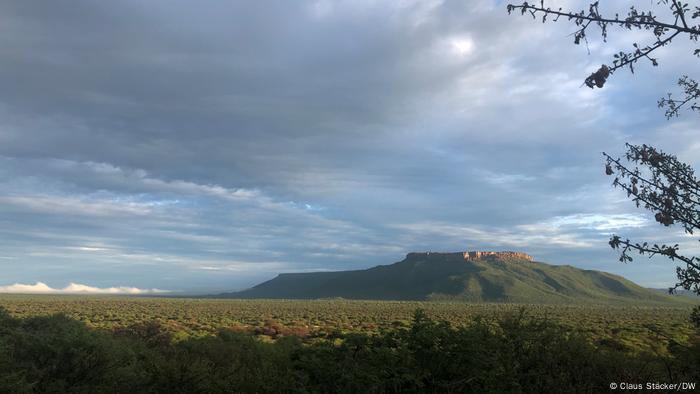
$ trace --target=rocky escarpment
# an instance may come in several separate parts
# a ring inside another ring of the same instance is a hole
[[[463,252],[463,258],[466,260],[491,259],[518,259],[530,261],[533,261],[533,257],[527,254],[522,252],[504,251],[499,252],[487,251],[470,251],[466,252]]]
[[[412,259],[430,257],[444,257],[450,260],[461,259],[466,261],[471,260],[510,260],[514,259],[521,260],[533,261],[533,257],[523,252],[505,251],[496,252],[494,251],[466,251],[462,252],[450,252],[446,253],[438,252],[416,252],[408,253],[406,257],[408,259]]]

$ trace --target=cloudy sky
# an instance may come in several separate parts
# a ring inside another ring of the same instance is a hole
[[[603,90],[581,87],[584,77],[644,35],[613,32],[607,44],[591,35],[588,48],[572,44],[573,25],[563,22],[544,25],[526,17],[507,15],[504,2],[491,0],[453,1],[133,1],[109,2],[81,1],[3,1],[0,9],[0,290],[51,289],[90,292],[204,291],[241,289],[282,272],[357,269],[399,261],[409,251],[522,250],[542,261],[619,273],[646,286],[663,287],[674,284],[675,270],[669,261],[640,259],[623,266],[606,243],[611,232],[640,239],[681,241],[691,253],[698,241],[657,225],[646,211],[635,209],[620,190],[613,189],[603,170],[602,150],[620,156],[626,142],[653,144],[696,166],[700,155],[699,121],[691,112],[667,122],[655,101],[673,87],[678,76],[697,70],[689,42],[681,41],[659,52],[660,67],[640,64],[635,74],[617,72]],[[558,1],[552,6],[582,8],[582,2]],[[625,12],[629,3],[621,0],[612,11]]]

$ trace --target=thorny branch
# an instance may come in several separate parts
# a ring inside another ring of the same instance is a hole
[[[659,3],[668,6],[674,21],[660,21],[652,11],[639,11],[633,6],[623,18],[618,13],[613,17],[606,17],[601,14],[598,1],[591,3],[587,9],[578,12],[564,11],[561,7],[555,10],[546,6],[544,0],[540,0],[539,5],[526,2],[518,5],[511,4],[507,5],[508,14],[518,10],[521,15],[529,14],[536,20],[539,16],[544,24],[550,16],[554,22],[563,17],[574,23],[577,29],[573,34],[575,44],[579,44],[583,39],[587,44],[588,30],[592,24],[599,27],[603,41],[607,41],[609,28],[614,27],[630,30],[646,30],[651,32],[652,38],[646,46],[634,42],[632,51],[621,51],[615,54],[611,65],[603,65],[584,80],[584,84],[590,88],[602,88],[609,77],[617,70],[628,67],[633,74],[635,65],[639,60],[646,59],[654,66],[658,66],[658,59],[650,55],[656,50],[669,44],[681,34],[686,35],[692,42],[697,42],[700,35],[700,23],[693,25],[694,20],[700,19],[700,6],[691,7],[678,0],[660,0]],[[694,111],[700,111],[700,89],[697,81],[687,76],[683,76],[678,83],[684,94],[684,98],[676,99],[670,94],[658,101],[659,108],[666,108],[666,118],[677,116],[682,108],[688,108]],[[700,47],[692,52],[700,58]]]
[[[606,160],[605,171],[608,176],[616,175],[613,183],[614,187],[621,187],[636,204],[654,212],[656,221],[667,227],[677,223],[681,224],[687,234],[691,235],[700,229],[700,182],[695,176],[692,167],[679,161],[675,156],[667,154],[650,146],[627,144],[626,160],[631,163],[643,166],[644,171],[622,163],[622,159],[603,153]],[[621,251],[620,262],[629,262],[633,260],[631,256],[632,252],[651,257],[659,255],[685,263],[685,267],[680,266],[676,268],[678,282],[670,291],[681,288],[700,294],[700,257],[685,256],[678,253],[679,245],[636,243],[614,234],[609,241],[611,247]]]

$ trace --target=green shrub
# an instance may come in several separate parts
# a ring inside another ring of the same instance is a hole
[[[224,329],[215,336],[175,341],[165,328],[156,323],[141,323],[114,331],[90,329],[81,323],[61,315],[15,319],[0,309],[0,393],[301,393],[308,392],[341,393],[439,392],[484,393],[601,392],[614,381],[698,381],[700,370],[700,342],[695,339],[686,344],[671,341],[666,355],[634,353],[615,342],[594,342],[587,336],[542,318],[532,318],[522,311],[499,318],[477,318],[470,324],[458,327],[431,319],[419,310],[409,326],[381,330],[373,335],[358,333],[336,333],[332,339],[306,343],[293,336],[281,336],[273,343],[264,343],[248,333]]]

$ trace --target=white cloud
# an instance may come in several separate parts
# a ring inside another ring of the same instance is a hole
[[[39,213],[50,214],[62,214],[69,213],[77,215],[86,216],[103,217],[125,215],[135,215],[139,216],[148,215],[151,211],[150,204],[131,201],[105,200],[97,200],[86,198],[67,196],[45,195],[24,195],[20,196],[0,196],[0,203],[6,207],[11,206]]]
[[[309,10],[312,16],[317,19],[323,19],[331,15],[333,11],[333,4],[329,1],[323,0],[313,2],[309,8]]]
[[[529,248],[546,246],[564,248],[584,249],[597,247],[602,244],[600,237],[606,235],[615,230],[644,228],[650,223],[644,216],[631,214],[572,214],[574,215],[558,216],[539,222],[516,225],[505,228],[497,226],[492,227],[472,224],[460,224],[441,222],[423,222],[398,225],[394,227],[410,234],[432,237],[436,236],[456,242],[466,242],[477,245],[493,245],[507,247]],[[589,234],[594,231],[599,234]]]
[[[478,246],[485,245],[490,245],[501,247],[532,248],[546,246],[552,246],[564,248],[589,248],[595,245],[594,241],[582,234],[560,231],[556,228],[533,225],[526,225],[516,226],[512,229],[474,225],[463,225],[441,222],[421,222],[394,226],[407,233],[430,238],[437,236],[445,240],[449,240],[453,243],[458,243]]]
[[[261,197],[259,191],[240,188],[227,188],[214,184],[202,184],[181,180],[164,180],[151,176],[146,170],[139,168],[132,170],[125,169],[110,163],[86,161],[82,162],[67,160],[53,160],[53,164],[67,170],[73,170],[79,173],[92,173],[92,176],[104,182],[111,182],[113,186],[119,185],[128,186],[143,192],[169,192],[181,195],[207,195],[235,201],[251,199]]]
[[[629,228],[638,228],[647,226],[649,222],[643,215],[635,214],[614,214],[610,215],[596,214],[576,214],[574,215],[562,216],[554,218],[548,224],[554,227],[560,227],[569,226],[584,229],[591,229],[603,232],[613,230]]]
[[[493,185],[508,185],[534,181],[538,179],[533,176],[521,174],[515,174],[499,173],[488,170],[481,169],[474,172],[486,182]]]
[[[474,43],[472,39],[468,37],[457,37],[450,40],[450,46],[453,53],[459,56],[464,56],[468,55],[473,52],[474,48]]]
[[[4,286],[0,286],[0,293],[38,294],[112,294],[116,295],[121,294],[129,295],[152,294],[168,293],[168,290],[155,289],[143,289],[132,287],[124,287],[126,286],[103,288],[95,287],[71,282],[69,285],[63,288],[53,288],[42,282],[37,282],[33,285],[16,283],[12,285]]]

